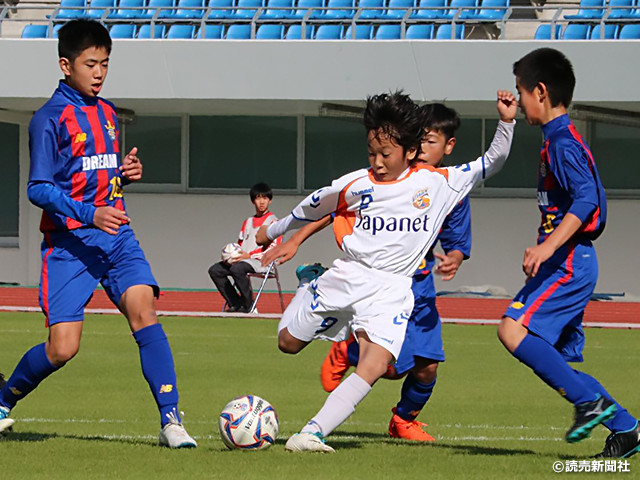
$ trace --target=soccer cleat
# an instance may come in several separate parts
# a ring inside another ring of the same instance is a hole
[[[350,364],[347,352],[348,345],[356,340],[352,337],[349,340],[333,343],[321,366],[321,383],[325,391],[330,392],[336,389],[348,370],[352,365]]]
[[[426,423],[421,422],[414,420],[412,421],[403,419],[396,414],[396,409],[395,406],[392,410],[393,414],[389,424],[389,433],[390,437],[423,442],[434,442],[437,440],[425,431],[422,427],[427,427]]]
[[[12,427],[16,420],[9,418],[10,411],[8,408],[0,406],[0,433],[7,431],[11,431]],[[6,383],[6,381],[3,374],[0,373],[0,389],[2,389]]]
[[[173,413],[171,413],[166,415],[169,421],[161,430],[159,436],[159,445],[174,449],[181,448],[193,448],[197,447],[197,443],[187,432],[183,425],[178,421],[177,416]]]
[[[295,272],[300,285],[301,284],[312,281],[322,275],[327,269],[319,263],[312,264],[304,264],[297,267]]]
[[[640,424],[637,424],[635,428],[626,432],[618,432],[612,433],[607,437],[603,451],[594,458],[628,458],[640,451]]]
[[[610,400],[604,397],[600,396],[596,400],[589,402],[584,402],[575,406],[574,423],[566,433],[565,439],[569,443],[576,443],[590,436],[593,429],[598,425],[612,418],[617,410],[616,405]]]
[[[306,451],[311,451],[329,453],[335,453],[334,449],[326,444],[323,435],[319,433],[297,433],[291,436],[286,443],[285,450],[297,452]]]

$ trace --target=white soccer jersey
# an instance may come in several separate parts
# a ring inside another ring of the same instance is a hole
[[[315,191],[299,204],[289,216],[269,226],[267,233],[270,238],[274,238],[293,228],[298,228],[305,222],[318,220],[330,213],[335,213],[333,226],[337,243],[347,256],[370,268],[411,277],[435,241],[446,217],[459,201],[466,196],[475,185],[501,168],[509,152],[515,123],[499,123],[493,142],[485,155],[472,162],[454,167],[436,168],[419,164],[408,169],[394,182],[377,182],[370,169],[357,170],[333,181],[331,185]]]

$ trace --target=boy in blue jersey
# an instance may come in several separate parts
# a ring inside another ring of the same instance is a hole
[[[98,96],[107,75],[111,43],[108,31],[99,22],[75,20],[63,25],[58,34],[59,65],[65,77],[49,101],[35,113],[29,128],[31,162],[28,189],[29,200],[43,210],[40,229],[43,233],[40,302],[49,330],[48,340],[27,351],[0,391],[0,433],[15,423],[8,415],[15,405],[50,375],[65,365],[79,350],[85,307],[100,282],[110,299],[126,317],[139,348],[142,369],[159,409],[161,420],[160,444],[172,448],[195,447],[196,443],[187,433],[180,421],[175,369],[169,344],[162,327],[158,322],[153,302],[159,293],[159,288],[129,223],[121,187],[142,177],[142,166],[135,147],[120,162],[118,126],[114,105]]]
[[[519,103],[528,124],[541,126],[544,137],[538,176],[538,203],[542,216],[537,245],[526,249],[522,266],[528,280],[505,313],[498,330],[498,338],[513,356],[533,370],[535,374],[574,405],[575,413],[574,423],[566,433],[566,442],[573,443],[586,439],[598,424],[604,424],[611,432],[599,457],[605,458],[628,457],[640,450],[640,428],[636,419],[614,399],[596,379],[585,373],[571,368],[567,362],[581,362],[584,339],[582,324],[584,310],[594,290],[598,272],[596,254],[592,243],[602,232],[606,224],[607,207],[605,193],[592,154],[567,115],[575,84],[575,79],[571,63],[561,52],[547,47],[533,51],[515,63],[513,69],[520,98]]]

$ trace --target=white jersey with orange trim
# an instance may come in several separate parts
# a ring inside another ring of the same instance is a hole
[[[261,226],[273,224],[278,220],[275,214],[269,211],[260,217],[252,216],[246,219],[242,224],[238,239],[238,243],[242,248],[242,250],[250,254],[250,258],[243,260],[251,265],[257,273],[266,271],[266,267],[263,267],[260,260],[267,250],[273,248],[282,242],[282,237],[279,237],[266,249],[258,245],[256,241],[256,236],[257,232]]]
[[[275,238],[294,228],[298,228],[306,222],[319,220],[328,214],[335,213],[333,225],[337,243],[348,257],[361,263],[369,268],[410,277],[419,265],[435,241],[446,217],[459,201],[463,199],[475,185],[498,171],[504,163],[509,153],[515,124],[500,121],[491,145],[483,156],[472,162],[448,168],[436,168],[425,165],[418,165],[408,168],[397,180],[390,182],[377,182],[370,169],[363,169],[353,172],[333,181],[331,185],[315,191],[294,208],[291,214],[268,227],[267,234],[270,239]]]

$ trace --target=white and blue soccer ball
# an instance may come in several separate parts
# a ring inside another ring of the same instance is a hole
[[[268,448],[275,443],[279,430],[279,424],[277,415],[271,404],[260,397],[253,395],[245,395],[233,399],[224,407],[219,417],[219,430],[222,441],[230,449],[255,450]]]
[[[229,243],[223,247],[221,253],[221,257],[222,261],[226,262],[231,264],[236,262],[242,254],[241,246],[237,243]]]

